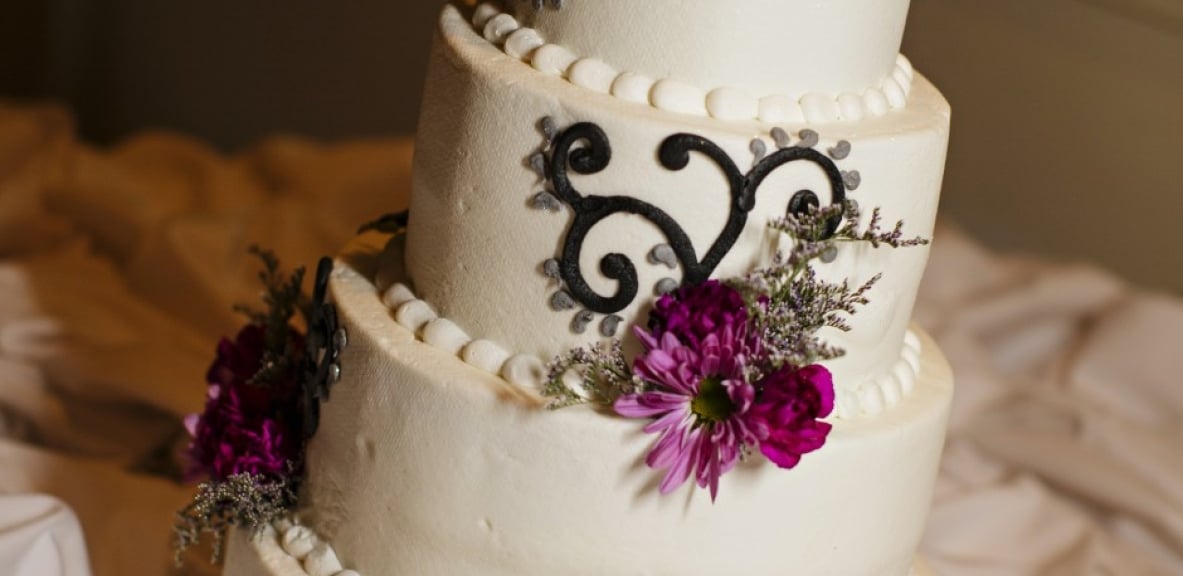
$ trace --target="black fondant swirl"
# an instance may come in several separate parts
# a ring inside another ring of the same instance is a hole
[[[595,123],[578,123],[555,136],[547,172],[555,195],[572,209],[574,217],[561,248],[560,271],[568,292],[590,311],[611,314],[624,309],[636,298],[639,289],[636,267],[625,255],[611,252],[600,259],[600,271],[618,284],[616,292],[609,296],[600,295],[587,284],[580,264],[583,244],[591,229],[607,217],[617,214],[635,214],[649,220],[663,233],[683,269],[682,285],[693,285],[707,280],[738,239],[755,204],[756,193],[767,177],[782,166],[797,161],[812,162],[821,168],[831,186],[831,203],[844,206],[845,188],[841,172],[830,158],[811,148],[783,148],[763,158],[747,173],[743,173],[723,150],[706,138],[691,134],[675,134],[665,139],[659,148],[658,159],[665,168],[679,172],[690,163],[691,152],[697,152],[714,162],[726,175],[731,197],[728,218],[722,231],[700,260],[694,246],[681,226],[663,210],[637,198],[629,196],[584,196],[569,182],[568,169],[584,176],[605,170],[611,161],[612,151],[607,134]],[[800,214],[821,204],[817,194],[810,190],[801,190],[792,197],[788,207],[789,213]],[[826,234],[831,236],[841,223],[842,215],[837,213],[828,223]]]
[[[339,371],[340,344],[337,340],[340,328],[335,305],[327,300],[327,287],[333,264],[332,258],[324,257],[318,263],[313,289],[312,300],[307,319],[308,327],[305,343],[302,374],[300,379],[304,397],[304,433],[306,438],[311,438],[319,428],[320,401],[328,399],[331,385],[335,382],[334,371]]]

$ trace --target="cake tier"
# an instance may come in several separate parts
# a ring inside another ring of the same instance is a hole
[[[516,1],[518,19],[535,26],[548,41],[619,68],[659,79],[670,78],[703,87],[735,87],[759,96],[774,94],[800,96],[810,92],[861,92],[881,82],[891,71],[901,44],[909,0],[646,0],[642,2],[569,1],[559,10],[549,7],[537,11],[529,0]]]
[[[544,147],[539,121],[546,116],[557,131],[588,122],[602,132],[603,166],[578,166],[572,154],[569,185],[583,196],[621,196],[663,212],[683,233],[691,251],[703,259],[724,236],[734,210],[734,186],[747,186],[761,147],[768,158],[783,144],[818,153],[819,162],[790,162],[769,173],[754,192],[754,203],[711,276],[734,278],[768,262],[782,240],[768,231],[767,222],[784,215],[791,199],[802,189],[814,191],[822,204],[830,204],[839,193],[860,203],[866,216],[878,206],[887,225],[903,218],[906,236],[932,236],[949,127],[949,108],[939,93],[921,77],[915,76],[906,106],[874,119],[826,124],[811,135],[804,124],[784,123],[774,139],[773,125],[675,114],[594,91],[595,68],[558,59],[545,61],[581,85],[539,71],[484,38],[458,8],[447,7],[433,51],[418,138],[406,259],[415,294],[472,338],[492,341],[510,355],[527,354],[543,360],[602,338],[615,327],[629,327],[653,301],[658,287],[682,279],[686,266],[675,269],[651,258],[656,246],[677,243],[648,216],[621,211],[596,222],[579,243],[575,265],[591,291],[604,298],[624,291],[618,273],[605,273],[603,265],[613,253],[635,266],[636,295],[621,308],[594,309],[559,292],[571,288],[546,277],[547,261],[565,257],[575,212],[526,160]],[[843,391],[855,390],[867,379],[890,373],[898,361],[928,249],[876,249],[860,243],[843,246],[832,263],[816,266],[820,276],[860,283],[882,273],[866,307],[851,319],[852,331],[825,335],[849,355],[829,365]],[[693,150],[678,170],[658,156],[664,142],[680,132],[696,135],[718,150],[720,159]],[[661,86],[630,86],[661,100]],[[580,15],[579,2],[568,2],[561,14]],[[649,11],[649,2],[629,3],[630,10]],[[508,48],[516,40],[493,33]],[[785,2],[796,7],[821,3]],[[545,169],[554,180],[555,165]]]
[[[314,567],[310,570],[304,567],[304,561],[285,550],[281,539],[283,535],[270,527],[252,537],[240,531],[233,534],[228,545],[228,558],[223,576],[365,576],[353,571],[323,572]],[[935,576],[922,559],[916,558],[907,576]]]
[[[372,277],[394,282],[399,272],[381,258],[386,238],[370,233],[347,250],[334,273],[330,289],[350,341],[341,358],[343,376],[322,408],[322,426],[310,445],[302,517],[334,547],[344,565],[364,575],[523,576],[634,574],[688,576],[742,573],[757,576],[791,573],[815,576],[901,576],[908,573],[930,504],[952,391],[951,372],[933,343],[921,336],[920,373],[912,393],[878,416],[838,420],[825,446],[788,472],[761,461],[744,463],[722,479],[718,502],[712,503],[709,492],[688,486],[664,497],[657,492],[660,473],[645,466],[643,458],[655,439],[641,432],[641,423],[578,407],[549,412],[533,390],[520,387],[461,362],[455,355],[423,343],[393,319]]]

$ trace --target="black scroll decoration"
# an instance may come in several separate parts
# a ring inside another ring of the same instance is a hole
[[[784,165],[799,161],[812,162],[823,171],[831,186],[831,203],[844,208],[828,220],[825,237],[831,237],[841,224],[845,205],[846,188],[841,171],[829,157],[811,148],[802,146],[782,148],[761,159],[745,174],[721,148],[704,137],[683,133],[672,135],[664,140],[658,152],[659,162],[669,170],[680,171],[689,164],[691,152],[698,152],[719,166],[728,181],[731,199],[727,221],[720,234],[701,259],[683,228],[663,210],[636,197],[583,195],[572,186],[567,170],[587,176],[603,171],[611,161],[612,152],[609,140],[602,128],[592,123],[578,123],[559,133],[553,142],[546,173],[555,196],[573,210],[574,218],[562,244],[558,270],[569,294],[589,310],[603,314],[612,314],[625,308],[637,297],[639,285],[635,264],[624,254],[610,253],[600,259],[600,272],[618,284],[616,292],[608,297],[598,294],[586,282],[580,263],[584,240],[599,222],[615,214],[634,214],[650,220],[664,235],[683,269],[682,286],[693,285],[707,280],[738,239],[755,204],[757,192],[767,177]],[[790,214],[803,214],[821,204],[815,191],[804,189],[793,195],[787,208]]]
[[[308,326],[300,381],[303,393],[304,413],[304,433],[306,438],[311,438],[319,428],[320,402],[328,400],[331,387],[341,376],[340,353],[347,344],[346,331],[340,326],[335,305],[327,299],[328,281],[333,268],[332,258],[324,257],[318,263],[313,289],[312,301],[306,317]]]

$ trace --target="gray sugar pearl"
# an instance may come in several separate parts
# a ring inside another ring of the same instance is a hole
[[[335,383],[339,381],[341,377],[342,373],[342,369],[338,363],[334,363],[329,366],[329,378],[331,383]]]
[[[335,348],[339,350],[345,348],[348,343],[348,337],[347,333],[344,328],[340,328],[334,333],[333,338],[333,343]]]
[[[549,116],[541,118],[540,125],[541,131],[548,142],[553,141],[556,137],[558,132],[557,127],[553,118]]]
[[[771,135],[778,148],[788,148],[791,144],[791,138],[787,131],[780,127],[776,127],[771,130]]]
[[[600,332],[602,336],[610,338],[615,336],[623,320],[620,316],[614,315],[609,315],[602,320],[600,326]]]
[[[571,328],[574,333],[579,334],[585,333],[588,326],[594,319],[594,313],[590,311],[584,310],[576,314],[575,318],[573,319]]]
[[[767,147],[764,141],[758,138],[751,140],[750,149],[754,157],[754,162],[758,162],[764,158],[767,152]]]
[[[543,191],[535,195],[531,202],[532,207],[549,211],[550,212],[558,212],[561,206],[559,200],[549,192]]]
[[[542,272],[546,277],[557,280],[561,278],[561,274],[560,265],[557,259],[552,258],[543,262],[542,267]]]
[[[655,295],[660,296],[671,293],[677,289],[679,285],[677,281],[671,278],[664,278],[657,283],[654,290]]]
[[[561,311],[573,309],[576,304],[571,295],[564,291],[559,291],[552,295],[550,302],[551,308],[556,311]]]
[[[830,263],[834,262],[837,258],[838,254],[838,248],[835,246],[830,246],[821,254],[820,258],[823,263]]]
[[[537,152],[529,157],[529,164],[531,168],[539,178],[546,178],[546,156],[541,152]]]
[[[846,171],[842,172],[843,180],[845,185],[848,190],[853,191],[857,190],[861,184],[861,175],[859,171],[855,170],[856,171]]]
[[[803,148],[812,148],[819,143],[819,135],[815,130],[805,129],[800,131],[798,135],[801,140],[799,146]]]
[[[828,152],[834,160],[842,160],[848,157],[852,149],[850,142],[845,140],[841,140],[833,147],[829,148]]]
[[[650,252],[648,256],[649,263],[654,264],[663,264],[671,269],[677,268],[678,262],[676,254],[671,246],[667,244],[661,244],[654,247]]]

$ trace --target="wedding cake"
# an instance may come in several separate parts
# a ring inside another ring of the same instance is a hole
[[[936,345],[910,321],[937,209],[949,128],[949,105],[899,52],[909,0],[537,0],[444,7],[432,52],[419,127],[410,211],[362,234],[336,258],[326,286],[334,322],[331,377],[309,443],[294,517],[232,536],[225,571],[229,575],[499,576],[718,575],[901,576],[927,573],[915,557],[932,495],[952,395],[952,375]]]

